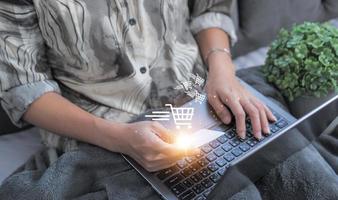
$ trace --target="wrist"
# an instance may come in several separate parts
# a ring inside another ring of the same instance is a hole
[[[122,137],[125,132],[127,128],[127,124],[125,123],[110,122],[110,121],[98,117],[94,117],[94,132],[97,137],[94,141],[95,141],[95,145],[96,145],[109,150],[113,152],[119,152],[123,153],[123,146]]]
[[[220,53],[215,53],[211,55],[210,56],[208,62],[209,74],[212,75],[231,76],[235,76],[235,66],[232,61],[232,59],[228,56],[224,54]]]

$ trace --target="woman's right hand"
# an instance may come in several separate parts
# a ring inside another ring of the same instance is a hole
[[[156,171],[167,168],[175,164],[179,160],[186,156],[190,156],[195,155],[199,153],[199,149],[185,148],[181,148],[173,143],[172,133],[167,129],[157,122],[151,122],[145,121],[143,122],[139,122],[128,124],[127,123],[122,134],[120,134],[120,142],[123,142],[120,145],[120,151],[125,154],[130,156],[140,164],[147,170],[151,172]]]

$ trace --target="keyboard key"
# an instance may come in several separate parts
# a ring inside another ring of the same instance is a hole
[[[214,154],[209,154],[206,158],[207,160],[211,162],[217,159],[217,156]]]
[[[243,151],[245,152],[249,150],[250,148],[250,146],[248,144],[244,143],[240,145],[239,148]]]
[[[200,184],[197,184],[193,187],[191,188],[198,194],[202,193],[203,192],[205,188]]]
[[[194,174],[194,175],[190,177],[192,181],[193,180],[196,184],[197,183],[202,180],[202,177],[199,175],[198,174]]]
[[[222,146],[223,147],[221,148],[227,152],[231,150],[232,148],[232,146],[228,144],[226,144]]]
[[[180,200],[189,200],[193,199],[196,195],[192,190],[189,190],[185,192],[180,196],[179,197]]]
[[[247,138],[252,138],[253,136],[252,131],[251,130],[247,130],[246,135]]]
[[[186,189],[185,185],[184,185],[181,183],[178,184],[170,189],[173,191],[176,196],[177,196],[184,192]]]
[[[205,166],[209,163],[205,158],[203,158],[197,161],[197,162],[200,166],[204,167]]]
[[[232,154],[236,156],[237,157],[241,155],[242,153],[242,152],[239,148],[235,148],[237,149],[232,150]]]
[[[215,155],[219,157],[225,154],[225,151],[221,148],[219,148],[215,150],[214,153]]]
[[[244,138],[246,139],[239,138],[237,139],[241,142],[244,142],[250,138],[246,137]]]
[[[218,141],[222,144],[223,144],[228,140],[226,136],[224,135],[220,136],[218,139],[217,137],[217,141]]]
[[[188,163],[192,163],[196,158],[192,156],[188,157],[185,158],[185,159]]]
[[[219,166],[214,163],[212,163],[208,165],[208,170],[209,168],[211,172],[212,171],[213,172],[218,170],[219,168]]]
[[[232,130],[229,131],[224,134],[228,139],[230,139],[236,136],[236,132]]]
[[[283,119],[281,120],[280,121],[276,123],[276,126],[281,129],[285,127],[286,125],[287,127],[287,123],[288,124],[286,120]]]
[[[241,142],[238,138],[234,138],[236,139],[231,140],[229,143],[234,147],[238,146]]]
[[[167,180],[167,181],[164,182],[165,184],[166,185],[170,188],[175,185],[182,181],[184,178],[182,175],[178,174],[176,175],[175,175]]]
[[[252,147],[256,145],[258,143],[257,139],[253,138],[250,138],[247,142],[248,145]]]
[[[213,150],[212,149],[208,144],[205,145],[201,147],[201,148],[203,152],[207,154],[208,153]]]
[[[189,168],[185,168],[181,173],[184,177],[188,177],[189,176],[193,173],[191,169]]]
[[[218,140],[214,140],[210,142],[209,144],[212,148],[216,149],[219,145],[220,147],[220,142],[216,141]]]
[[[197,162],[196,162],[192,164],[189,168],[194,172],[198,171],[201,167]]]
[[[217,165],[221,167],[222,167],[227,164],[227,161],[223,158],[219,158],[216,162]]]
[[[225,173],[226,167],[223,168],[222,167],[219,171],[218,169],[218,174],[221,176]]]
[[[163,180],[174,174],[180,170],[175,166],[171,167],[166,169],[164,169],[160,171],[159,172],[157,175],[157,177],[161,180]]]
[[[182,159],[177,162],[177,166],[182,169],[186,167],[188,164],[186,160],[184,159]]]
[[[207,168],[205,168],[201,170],[200,173],[203,177],[206,177],[210,175],[210,170]]]
[[[229,162],[233,160],[235,157],[234,158],[233,154],[229,153],[227,154],[226,154],[223,158]]]
[[[202,151],[198,154],[194,156],[198,159],[201,159],[204,155],[204,153]]]
[[[212,186],[213,184],[213,182],[209,179],[205,179],[200,183],[206,188],[208,188]]]
[[[193,186],[193,182],[189,179],[187,179],[182,182],[187,188],[191,188],[189,187]]]
[[[212,190],[212,188],[210,188],[208,189],[203,192],[203,196],[206,197],[209,195]]]
[[[276,133],[279,129],[277,126],[272,124],[271,126],[270,124],[270,130],[272,133]]]
[[[221,177],[219,174],[215,173],[211,175],[210,178],[214,183],[218,183],[217,182]]]

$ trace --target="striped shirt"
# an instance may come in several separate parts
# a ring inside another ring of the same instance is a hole
[[[213,27],[222,29],[230,35],[232,42],[236,40],[234,27],[229,15],[232,0],[86,0],[0,0],[0,95],[1,105],[15,124],[22,127],[25,123],[21,118],[31,103],[47,92],[57,92],[81,108],[97,116],[110,120],[125,122],[148,109],[161,107],[166,103],[176,104],[183,95],[180,91],[174,89],[178,81],[184,81],[189,79],[189,73],[196,73],[205,78],[207,71],[203,64],[194,35],[202,30]],[[65,145],[66,139],[44,131],[43,138],[47,145],[60,147]]]

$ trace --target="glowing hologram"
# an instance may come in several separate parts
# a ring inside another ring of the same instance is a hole
[[[168,111],[152,111],[152,113],[148,115],[145,115],[146,118],[151,118],[153,122],[154,121],[169,121],[170,119],[170,112]]]
[[[180,84],[173,89],[178,90],[184,90],[185,95],[186,94],[197,102],[201,104],[206,100],[206,95],[202,93],[199,92],[199,91],[203,86],[205,82],[205,81],[202,77],[197,74],[189,74],[190,79],[192,79],[192,81],[190,80],[185,81],[185,82],[180,81],[176,81]]]
[[[189,107],[177,108],[172,106],[172,104],[165,104],[165,106],[169,106],[171,109],[171,110],[176,127],[176,128],[180,129],[181,126],[186,126],[189,128],[191,128],[191,121],[194,114],[194,109],[193,107]]]

